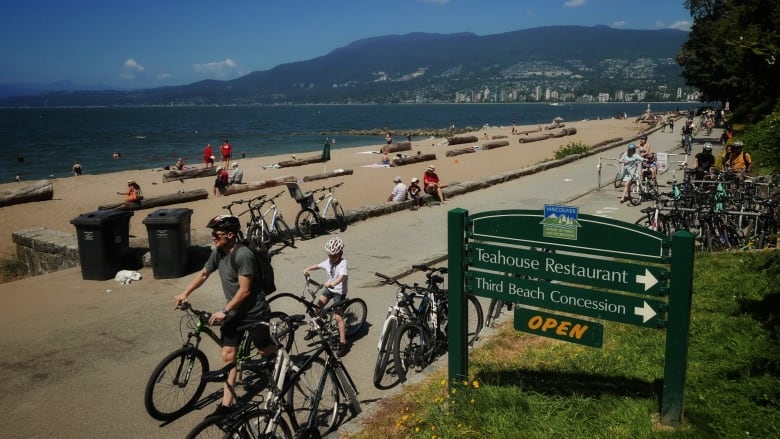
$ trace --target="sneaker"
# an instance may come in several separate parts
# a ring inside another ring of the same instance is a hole
[[[341,357],[345,356],[347,354],[348,350],[347,344],[343,343],[340,343],[337,352],[338,356]]]
[[[208,415],[205,419],[220,418],[224,417],[226,415],[231,412],[233,407],[231,406],[223,406],[221,403],[216,406],[216,408],[212,414]]]

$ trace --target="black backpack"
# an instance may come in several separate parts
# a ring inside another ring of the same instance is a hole
[[[229,262],[236,273],[238,268],[235,259],[235,253],[239,246],[245,246],[253,252],[255,257],[256,272],[259,277],[259,281],[265,295],[268,295],[276,291],[276,287],[274,279],[274,273],[271,261],[271,256],[267,250],[246,245],[238,242],[235,249],[231,252]]]

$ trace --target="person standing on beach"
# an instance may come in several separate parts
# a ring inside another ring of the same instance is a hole
[[[210,167],[214,166],[214,161],[215,159],[212,147],[211,143],[207,144],[203,151],[203,156],[204,162],[206,167]]]
[[[390,194],[387,199],[388,202],[394,202],[405,201],[407,198],[407,189],[406,185],[402,182],[402,178],[400,176],[396,176],[393,181],[395,184]]]
[[[432,195],[437,198],[440,203],[444,204],[445,200],[441,189],[442,185],[438,176],[435,171],[435,166],[430,164],[427,168],[423,178],[423,189],[425,193]]]
[[[82,168],[79,162],[77,161],[73,164],[72,171],[74,176],[78,176],[82,175]]]
[[[228,140],[224,140],[220,148],[222,159],[223,164],[222,166],[224,170],[228,168],[232,153],[232,146]]]

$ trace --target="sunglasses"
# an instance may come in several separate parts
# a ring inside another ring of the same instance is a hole
[[[211,234],[213,240],[219,240],[228,235],[226,234],[228,233],[223,233],[213,232],[212,235]]]

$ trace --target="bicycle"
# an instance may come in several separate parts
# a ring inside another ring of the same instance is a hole
[[[186,437],[187,439],[202,438],[220,438],[225,437],[225,432],[231,430],[245,416],[250,413],[254,416],[262,416],[270,412],[263,407],[267,397],[256,398],[263,390],[268,389],[281,379],[281,371],[289,366],[290,357],[285,346],[274,335],[273,339],[278,348],[275,355],[255,360],[248,360],[243,365],[244,370],[252,373],[249,379],[244,379],[242,384],[246,390],[245,395],[238,395],[234,386],[227,386],[235,402],[230,412],[223,417],[208,417],[195,426]],[[280,330],[274,322],[259,322],[252,325],[266,324],[270,326],[272,334],[283,334],[286,338],[291,339],[296,329],[304,324],[305,316],[301,315],[289,316],[283,315],[279,321],[283,323],[284,329]],[[226,383],[231,370],[236,367],[236,363],[231,363],[218,370],[205,373],[202,378],[203,383]],[[282,419],[274,428],[270,437],[292,437],[291,427]]]
[[[347,229],[348,221],[341,205],[335,197],[333,190],[343,185],[343,181],[333,186],[316,189],[304,194],[296,183],[287,183],[290,194],[300,205],[301,209],[296,216],[295,222],[297,233],[304,239],[309,239],[321,233],[337,229],[343,232]],[[314,194],[327,191],[315,201]],[[321,210],[319,205],[324,202],[324,206]]]
[[[406,322],[413,321],[418,318],[418,309],[415,305],[414,299],[419,289],[418,284],[410,285],[402,284],[397,280],[378,272],[374,275],[381,278],[388,285],[393,284],[398,287],[396,294],[396,303],[388,308],[388,312],[378,339],[377,348],[378,352],[373,375],[373,383],[376,388],[382,390],[392,388],[400,382],[390,360],[394,341],[396,337],[397,329]],[[390,382],[386,381],[389,376]]]
[[[206,384],[201,378],[210,370],[207,356],[199,347],[204,334],[219,346],[220,338],[208,324],[211,313],[195,309],[186,301],[178,308],[186,313],[180,321],[182,339],[185,326],[188,332],[182,347],[170,353],[155,367],[147,383],[144,394],[144,404],[149,415],[155,419],[162,421],[174,420],[193,409],[204,391]],[[259,355],[253,344],[250,333],[251,323],[238,328],[243,334],[236,353],[236,363],[238,370],[237,382],[243,381],[243,364]],[[272,313],[271,320],[281,319],[280,313]],[[292,343],[292,339],[283,337],[283,343]]]
[[[252,218],[257,220],[252,222],[248,229],[248,236],[251,243],[256,243],[260,245],[264,248],[270,248],[273,244],[282,243],[289,247],[294,247],[294,234],[283,218],[282,214],[274,201],[286,192],[282,191],[270,198],[262,198],[260,204],[253,204],[250,199],[249,208],[254,210]],[[262,206],[268,202],[272,205],[264,212],[262,210]],[[266,218],[270,213],[270,220],[266,222]]]
[[[346,338],[354,337],[363,327],[366,321],[367,311],[367,306],[364,300],[360,298],[349,298],[336,305],[331,304],[321,309],[319,305],[318,298],[322,285],[314,280],[307,274],[305,278],[303,290],[300,296],[289,293],[279,293],[268,299],[269,304],[278,303],[285,299],[290,299],[295,303],[278,306],[279,309],[295,309],[302,304],[307,314],[312,317],[317,317],[329,335],[328,339],[334,349],[338,349],[339,337],[338,325],[333,315],[340,310],[345,327]],[[271,307],[276,308],[276,304]]]
[[[419,372],[447,350],[448,341],[447,337],[448,329],[448,307],[447,290],[443,290],[438,286],[445,280],[440,274],[446,274],[447,267],[432,268],[424,264],[419,264],[412,267],[426,272],[427,286],[424,290],[418,310],[418,318],[414,321],[407,322],[400,326],[393,343],[394,355],[394,370],[401,382],[406,381],[408,373],[414,368],[415,372]],[[477,340],[483,326],[483,312],[478,300],[473,294],[466,294],[467,318],[467,341],[470,346]]]
[[[258,210],[258,203],[266,197],[265,193],[248,200],[236,200],[222,207],[224,209],[228,211],[231,216],[241,217],[248,214],[249,218],[246,224],[245,230],[243,232],[239,230],[238,235],[239,242],[246,242],[254,248],[262,248],[262,238],[258,231],[260,227],[258,224],[262,221],[262,216]],[[235,214],[233,211],[234,206],[247,204],[248,208],[242,212]]]
[[[310,346],[317,348],[308,353],[300,364],[285,359],[286,352],[282,350],[278,353],[274,377],[262,408],[247,409],[235,414],[230,422],[223,422],[221,429],[226,432],[225,437],[258,438],[274,437],[293,438],[281,414],[286,414],[292,424],[295,438],[318,438],[334,430],[340,417],[341,395],[347,399],[347,408],[353,416],[357,416],[361,411],[357,388],[343,363],[333,350],[328,340],[329,334],[325,326],[318,326],[319,339],[314,341]],[[311,323],[315,323],[317,319],[313,318]]]

